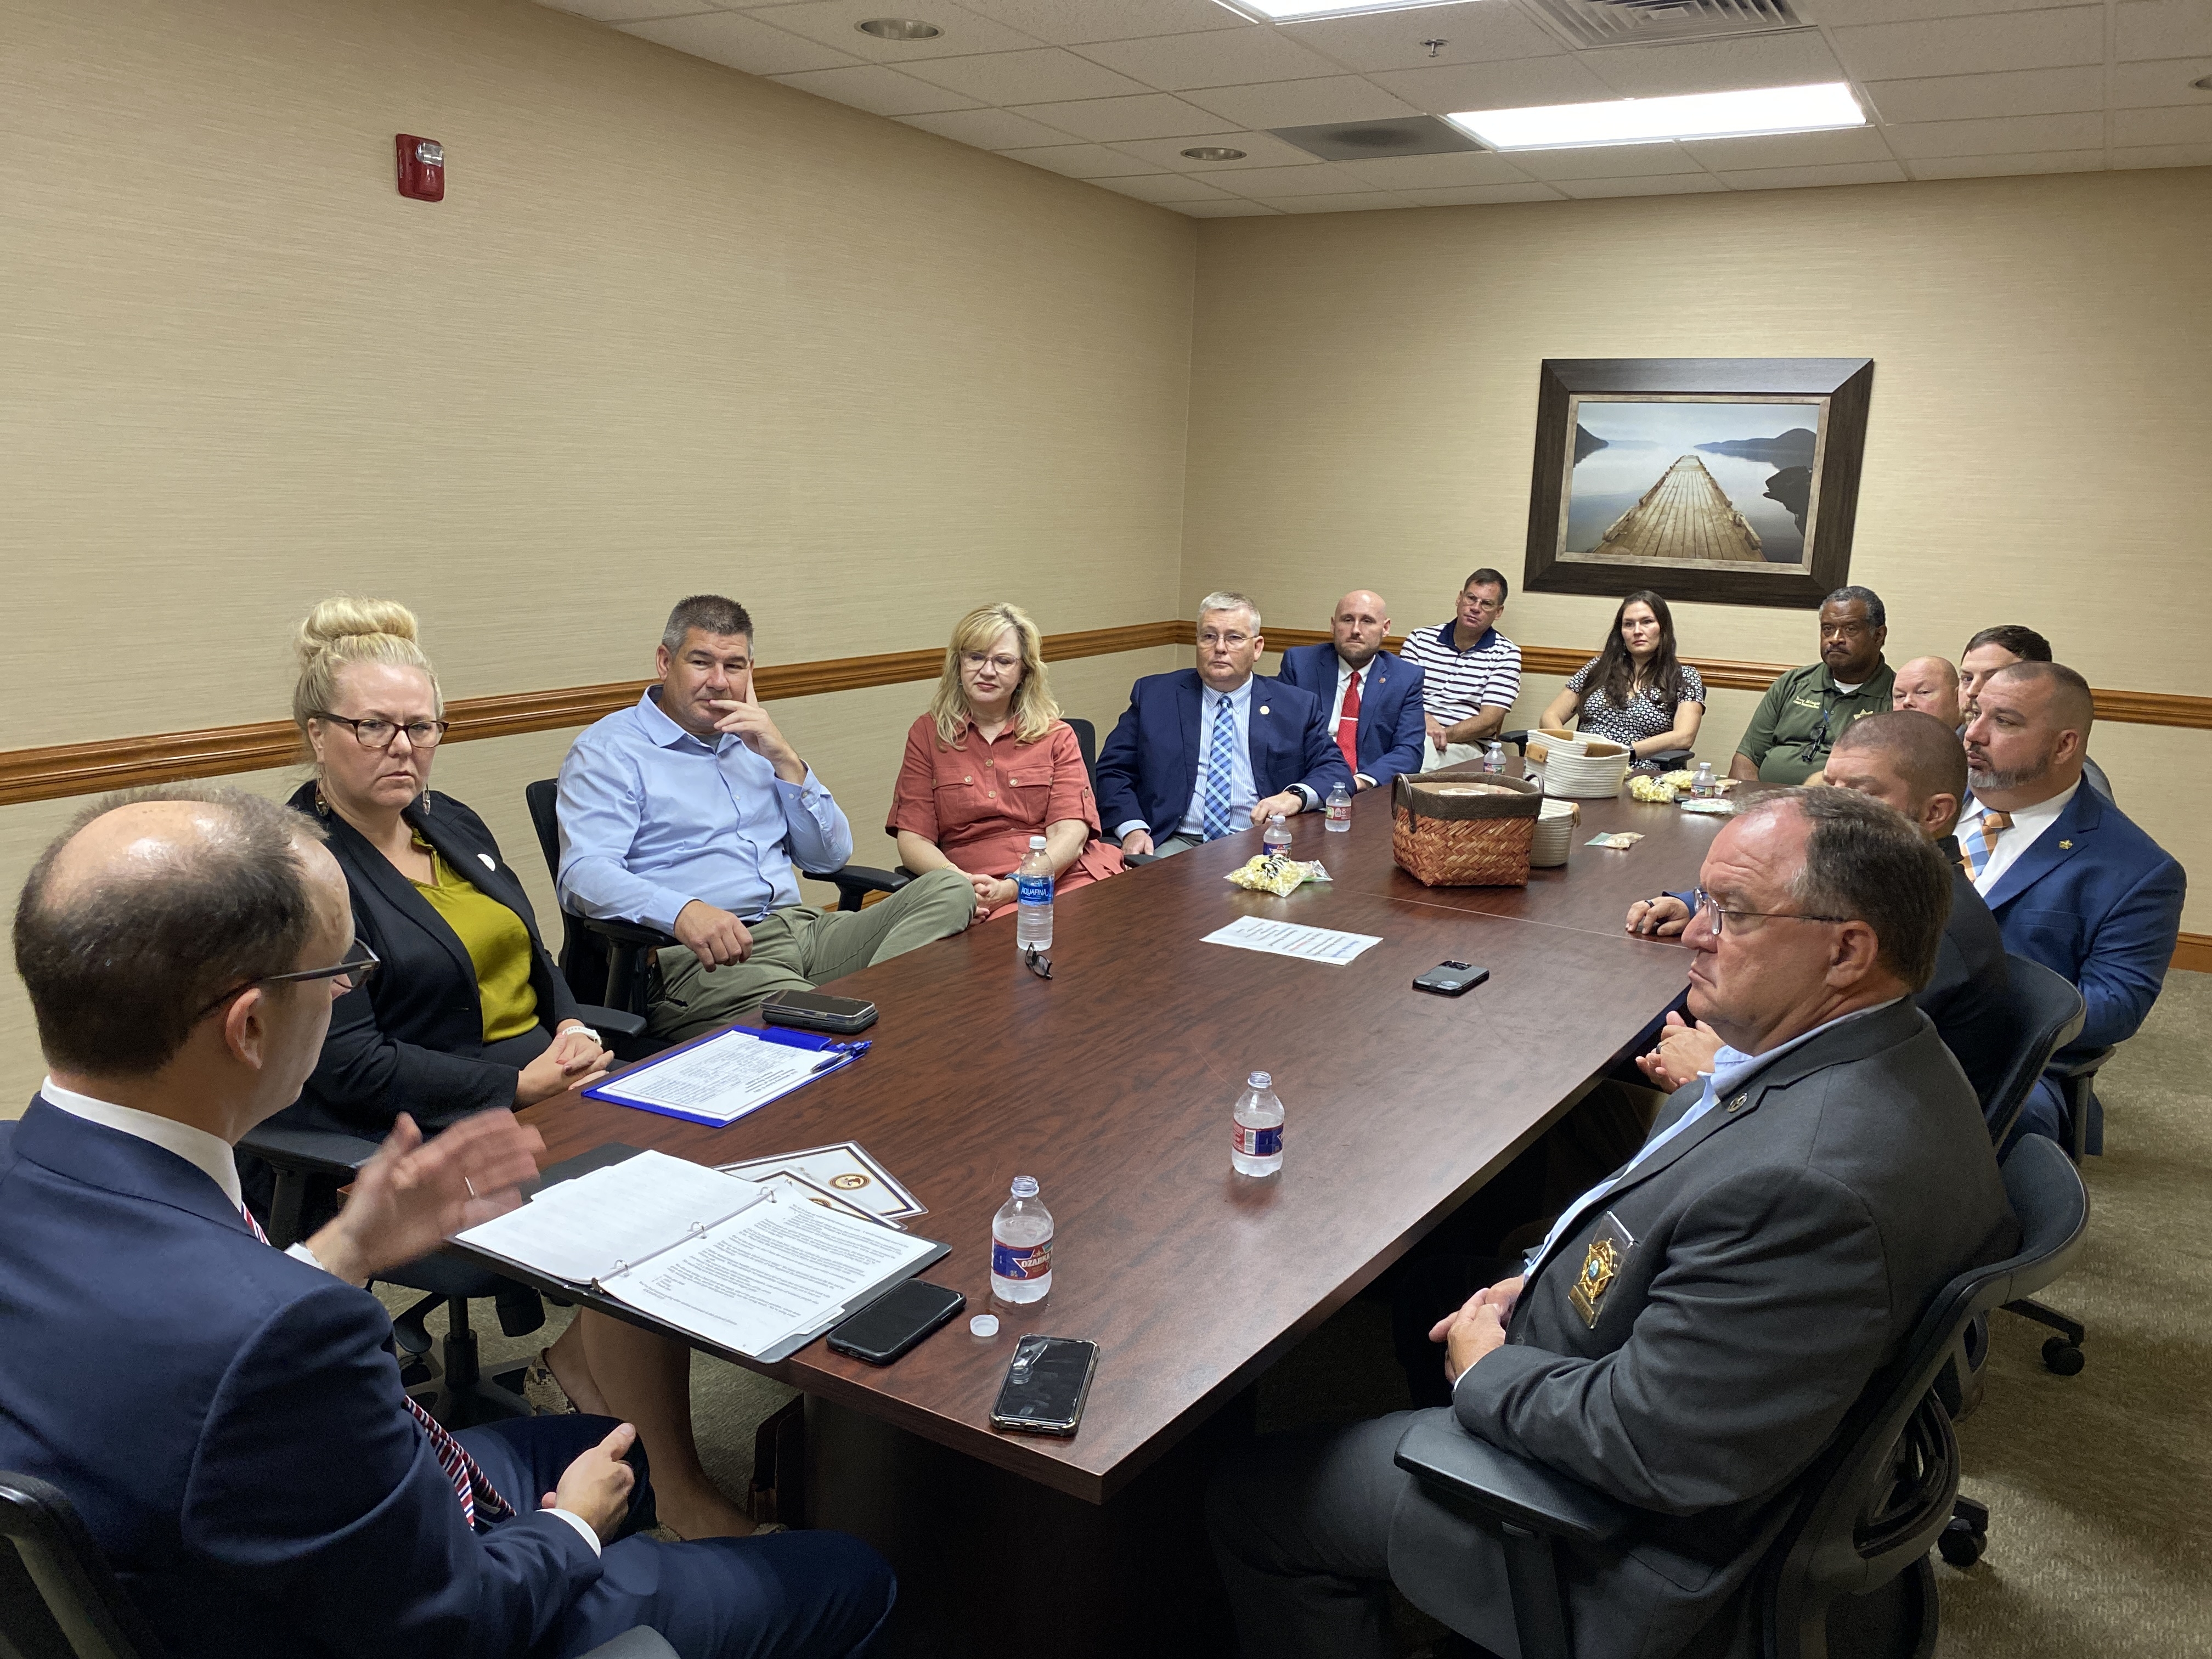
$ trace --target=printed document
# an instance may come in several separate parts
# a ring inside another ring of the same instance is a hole
[[[842,1056],[762,1039],[757,1032],[741,1027],[600,1084],[594,1092],[601,1097],[727,1122],[799,1086],[816,1072],[836,1064]]]
[[[1201,941],[1335,965],[1346,964],[1380,941],[1381,938],[1265,919],[1249,914],[1206,936]]]

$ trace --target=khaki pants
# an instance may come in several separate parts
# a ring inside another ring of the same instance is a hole
[[[1431,740],[1425,740],[1423,771],[1433,771],[1446,767],[1481,759],[1486,745],[1476,744],[1452,744],[1440,747]]]
[[[688,947],[665,948],[658,955],[658,978],[649,1020],[653,1034],[679,1042],[733,1022],[779,991],[805,989],[964,930],[974,914],[973,885],[956,869],[945,867],[922,873],[896,892],[859,912],[837,912],[799,905],[778,910],[750,925],[753,948],[744,963],[706,970]]]

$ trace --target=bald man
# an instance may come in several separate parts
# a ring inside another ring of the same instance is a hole
[[[1382,648],[1392,626],[1383,599],[1370,590],[1354,590],[1341,598],[1330,617],[1331,641],[1284,651],[1278,678],[1308,692],[1328,707],[1331,730],[1361,792],[1389,784],[1399,774],[1421,771],[1425,734],[1422,695],[1425,675],[1421,667]]]
[[[1961,723],[1960,681],[1957,669],[1947,659],[1938,656],[1924,656],[1911,659],[1897,670],[1893,691],[1893,710],[1915,710],[1929,715],[1955,731]]]
[[[15,950],[51,1073],[23,1115],[0,1135],[0,1467],[45,1480],[65,1493],[167,1651],[252,1659],[414,1652],[498,1659],[566,1659],[644,1624],[692,1659],[849,1654],[874,1633],[894,1594],[890,1570],[865,1544],[828,1532],[668,1544],[641,1534],[655,1514],[629,1425],[586,1415],[520,1419],[448,1434],[404,1394],[386,1311],[362,1285],[515,1203],[543,1143],[503,1109],[479,1113],[426,1143],[404,1114],[335,1220],[287,1253],[270,1249],[245,1212],[232,1151],[244,1133],[295,1100],[320,1052],[334,1001],[378,965],[356,941],[346,883],[312,819],[241,792],[176,785],[95,806],[46,851],[27,880],[15,916]]]

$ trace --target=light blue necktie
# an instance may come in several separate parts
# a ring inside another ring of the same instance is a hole
[[[1231,833],[1231,810],[1232,749],[1236,736],[1234,715],[1230,699],[1224,697],[1218,702],[1210,740],[1207,762],[1207,779],[1202,810],[1201,831],[1207,842]]]

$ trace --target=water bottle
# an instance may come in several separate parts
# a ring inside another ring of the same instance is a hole
[[[1053,940],[1054,879],[1052,865],[1046,850],[1047,838],[1041,835],[1030,837],[1030,851],[1014,872],[1018,889],[1017,951],[1042,954],[1049,951]]]
[[[1339,783],[1333,787],[1325,802],[1326,828],[1328,831],[1348,831],[1351,826],[1352,804],[1351,796],[1345,785]]]
[[[1715,779],[1711,765],[1709,762],[1700,762],[1691,783],[1690,793],[1693,798],[1705,799],[1715,795]]]
[[[1487,744],[1483,756],[1482,769],[1484,772],[1491,774],[1502,774],[1505,769],[1505,759],[1501,743],[1494,739]]]
[[[1290,854],[1292,838],[1283,814],[1271,814],[1262,838],[1264,853],[1267,855],[1287,858]]]
[[[1273,1091],[1270,1073],[1255,1071],[1248,1076],[1246,1091],[1239,1096],[1235,1106],[1232,1165],[1238,1174],[1262,1177],[1279,1173],[1282,1164],[1282,1127],[1285,1112],[1280,1099]]]
[[[994,1215],[991,1286],[994,1297],[1011,1304],[1041,1301],[1050,1292],[1053,1218],[1038,1197],[1039,1185],[1034,1177],[1018,1176],[1012,1182],[1010,1200]]]

